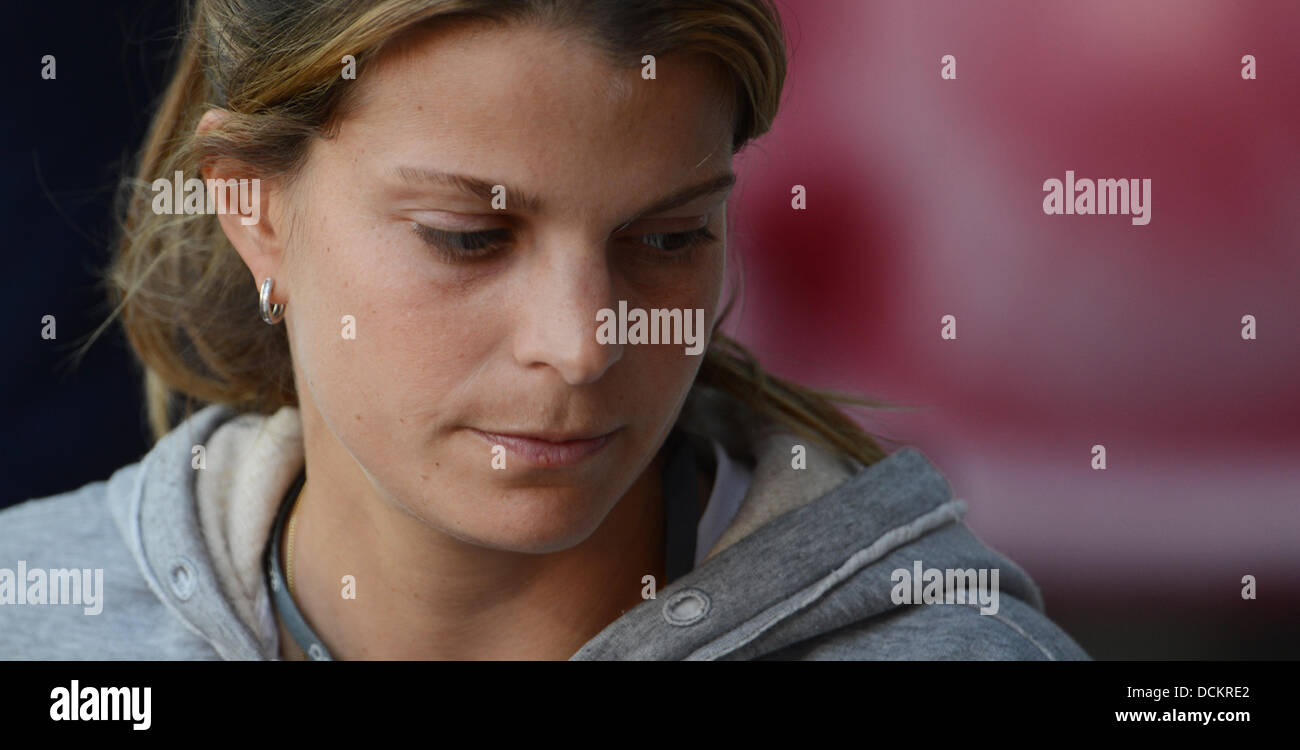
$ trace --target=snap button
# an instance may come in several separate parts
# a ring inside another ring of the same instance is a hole
[[[308,652],[311,658],[318,661],[324,660],[324,652],[322,647],[317,643],[312,643],[309,647]]]
[[[197,574],[192,563],[187,558],[176,558],[171,562],[170,579],[170,584],[174,594],[183,601],[187,600],[194,594],[197,578]]]
[[[663,616],[668,623],[677,626],[689,626],[704,618],[710,607],[710,598],[702,591],[695,588],[687,588],[671,596],[665,603],[663,607]]]

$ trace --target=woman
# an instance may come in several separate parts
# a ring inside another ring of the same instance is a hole
[[[719,333],[732,155],[771,125],[786,69],[778,16],[767,3],[368,0],[285,10],[238,0],[198,0],[179,65],[158,112],[127,195],[123,235],[109,276],[130,341],[143,362],[156,447],[108,480],[0,513],[0,551],[34,569],[104,569],[101,616],[66,607],[0,607],[0,656],[15,658],[327,659],[800,658],[1087,658],[1043,613],[1039,591],[1021,570],[970,535],[944,478],[913,448],[887,454],[822,395],[763,374],[739,346]],[[953,592],[953,577],[922,593],[921,571],[937,564],[980,575],[955,606],[917,606]],[[237,184],[224,211],[181,182],[202,177],[211,194]],[[208,404],[177,415],[180,401]]]

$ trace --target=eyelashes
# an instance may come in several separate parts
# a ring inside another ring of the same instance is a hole
[[[510,230],[504,228],[471,232],[449,232],[414,222],[413,232],[445,261],[455,263],[464,263],[487,259],[504,251],[510,237]],[[690,261],[698,248],[717,239],[707,226],[683,232],[643,234],[636,237],[652,260],[663,263],[682,263]]]
[[[696,247],[716,239],[706,226],[701,228],[684,232],[668,233],[657,233],[641,235],[640,238],[661,238],[659,243],[649,242],[645,244],[661,252],[675,257],[679,257],[687,254]]]
[[[416,234],[430,247],[436,251],[447,261],[470,261],[485,258],[500,250],[505,238],[509,235],[508,230],[498,229],[463,233],[446,231],[416,223],[413,228]]]

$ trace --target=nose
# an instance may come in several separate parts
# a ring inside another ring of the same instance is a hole
[[[604,248],[600,243],[584,243],[577,247],[570,241],[565,247],[543,249],[536,254],[529,273],[516,327],[514,354],[516,361],[524,367],[548,366],[556,370],[568,384],[575,386],[597,382],[621,356],[623,345],[598,343],[596,335],[598,310],[616,305],[612,301],[613,285]]]

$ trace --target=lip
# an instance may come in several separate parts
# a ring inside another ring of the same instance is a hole
[[[549,435],[545,438],[537,435],[506,433],[495,433],[469,428],[474,433],[490,444],[503,446],[510,454],[538,467],[565,467],[575,465],[599,452],[617,435],[621,428],[595,437],[581,438],[567,438]]]

